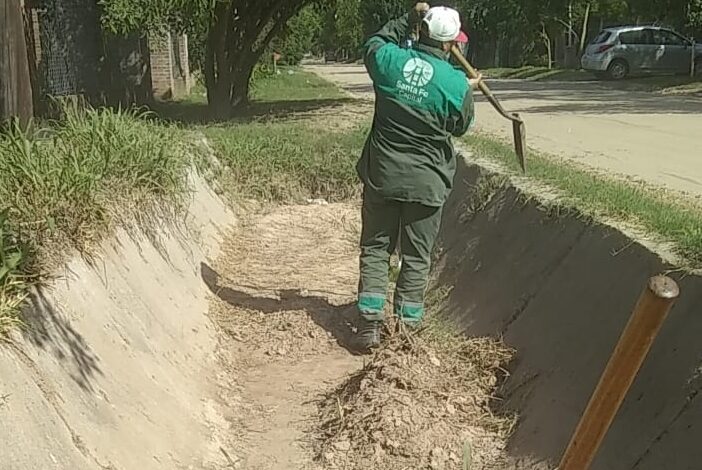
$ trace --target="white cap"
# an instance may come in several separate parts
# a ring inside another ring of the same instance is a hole
[[[427,26],[429,37],[435,41],[444,42],[454,41],[460,35],[461,29],[460,15],[456,10],[446,7],[434,7],[429,9],[423,19]]]

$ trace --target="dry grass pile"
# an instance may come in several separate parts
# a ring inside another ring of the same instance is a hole
[[[395,333],[372,358],[363,369],[326,397],[320,408],[323,433],[320,437],[317,450],[325,468],[364,469],[372,468],[395,469],[487,469],[503,468],[505,442],[514,425],[515,417],[496,416],[491,410],[494,400],[493,392],[512,354],[503,344],[488,338],[471,339],[447,332],[437,324],[416,335]]]

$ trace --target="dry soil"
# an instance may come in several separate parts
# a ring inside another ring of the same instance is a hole
[[[359,209],[355,204],[327,204],[318,202],[307,205],[284,206],[253,216],[232,234],[214,266],[202,264],[202,276],[213,294],[212,316],[230,339],[222,341],[221,361],[225,371],[224,403],[229,404],[236,445],[225,451],[233,467],[251,470],[346,469],[385,468],[389,470],[420,468],[455,470],[463,468],[465,446],[471,444],[472,470],[508,468],[504,457],[505,438],[513,424],[513,417],[493,416],[491,394],[511,354],[498,342],[487,339],[471,340],[455,336],[399,333],[388,337],[387,347],[375,355],[362,357],[354,354],[353,335],[357,320],[354,305],[357,277]]]

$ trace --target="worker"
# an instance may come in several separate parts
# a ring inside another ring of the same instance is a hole
[[[369,39],[364,46],[365,65],[374,85],[376,100],[374,121],[357,167],[363,186],[362,222],[359,293],[357,306],[361,316],[358,332],[358,347],[368,352],[380,344],[388,287],[390,257],[399,241],[402,263],[394,296],[394,312],[408,328],[417,328],[424,317],[424,299],[430,268],[431,255],[440,226],[442,208],[451,190],[456,168],[456,153],[451,139],[466,134],[474,120],[474,106],[471,89],[482,79],[471,80],[449,63],[450,51],[461,34],[461,25],[458,11],[445,7],[430,8],[427,3],[418,3],[407,15],[391,21]],[[419,29],[419,40],[410,48],[402,47],[401,43],[415,26]]]

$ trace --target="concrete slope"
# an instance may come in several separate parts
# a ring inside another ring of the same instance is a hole
[[[484,182],[483,170],[463,164],[456,181],[458,185],[446,209],[437,269],[440,284],[453,286],[447,314],[468,334],[500,336],[518,351],[502,391],[505,408],[518,411],[522,417],[510,445],[515,456],[528,456],[557,462],[590,396],[612,350],[648,277],[668,269],[658,256],[612,228],[595,223],[576,214],[543,209],[533,198],[524,198],[512,187],[497,192],[483,210],[473,213],[476,191]],[[689,276],[680,279],[682,295],[653,347],[598,456],[593,469],[683,470],[701,469],[702,453],[699,438],[702,428],[702,340],[702,278]]]
[[[207,290],[199,275],[200,262],[217,255],[220,234],[235,218],[199,177],[192,177],[194,192],[185,230],[164,227],[155,243],[140,233],[121,232],[104,244],[100,254],[91,264],[76,256],[51,286],[35,290],[27,316],[29,324],[23,336],[18,335],[13,343],[0,347],[0,466],[3,470],[96,469],[126,470],[218,468],[223,458],[219,445],[225,446],[227,423],[217,401],[216,353],[218,337],[207,316]]]

